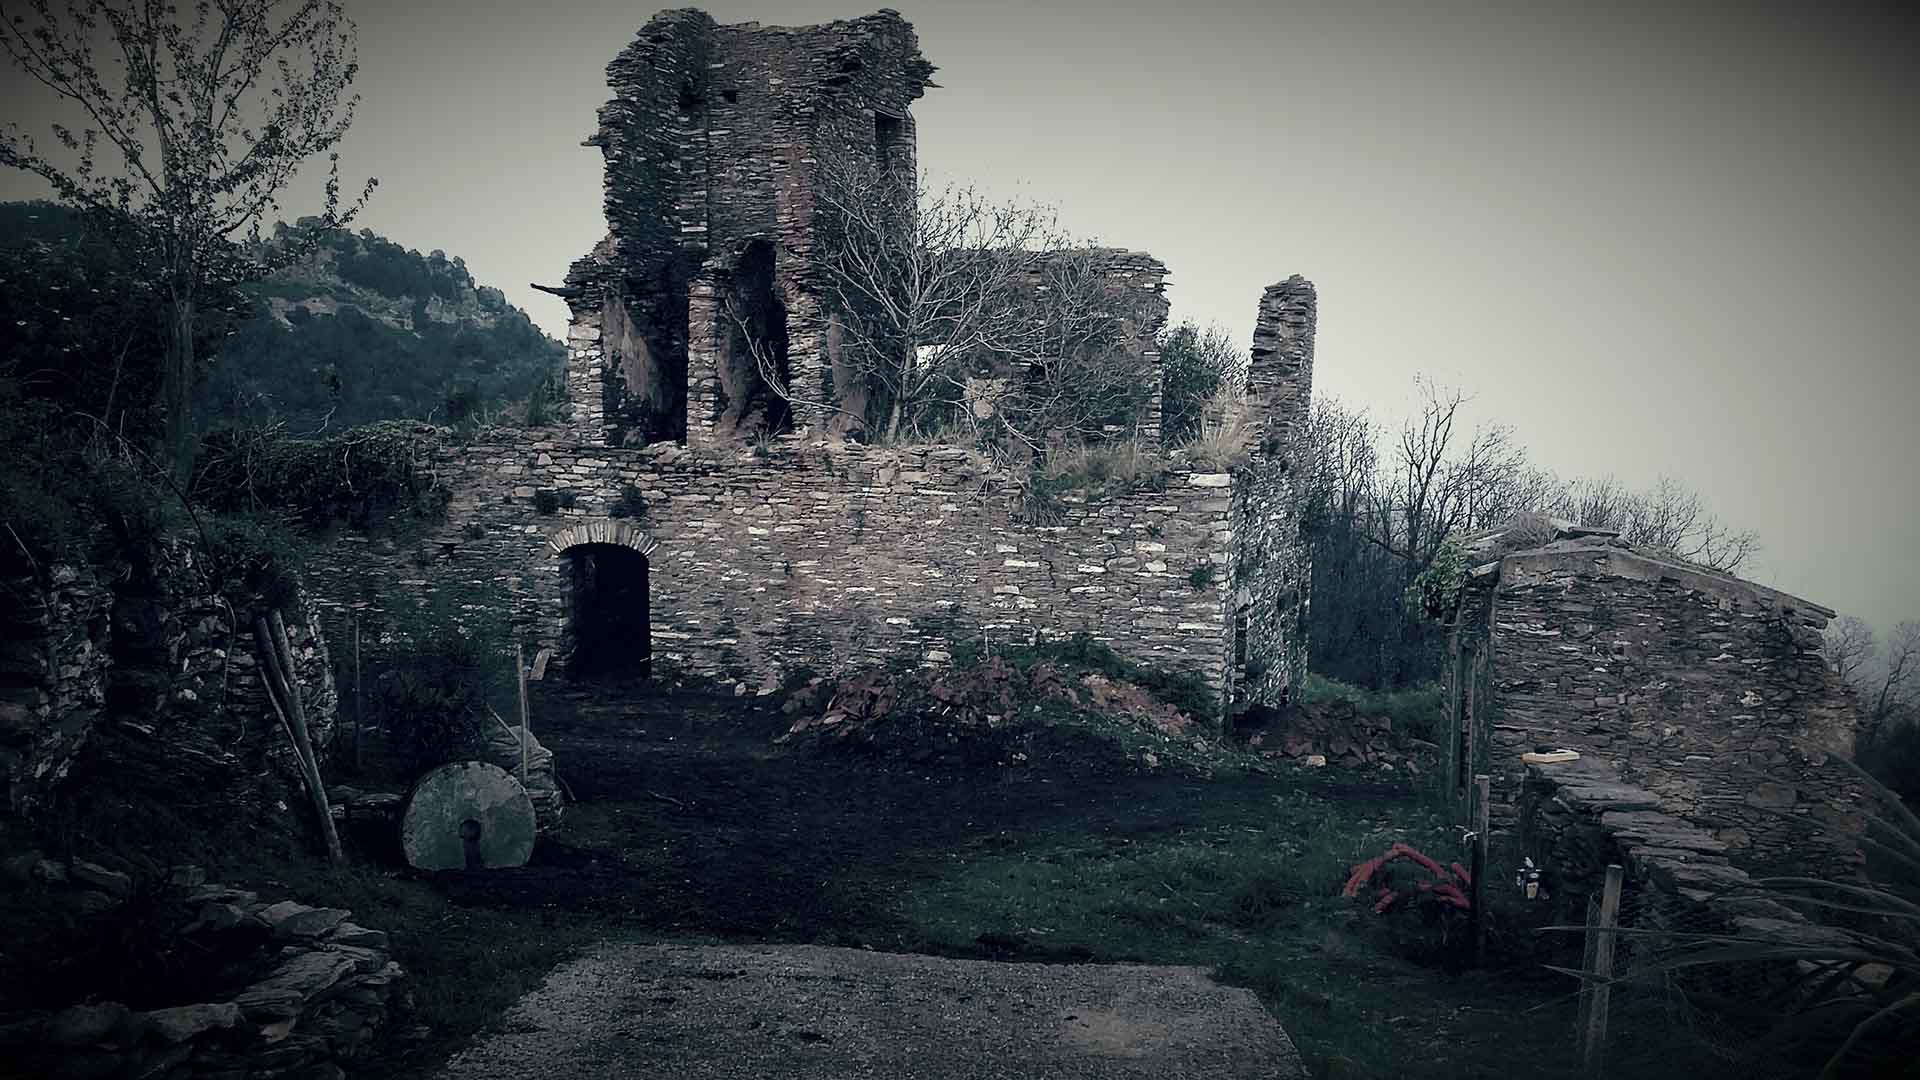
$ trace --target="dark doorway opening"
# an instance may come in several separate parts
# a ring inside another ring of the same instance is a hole
[[[570,579],[567,628],[570,647],[569,674],[576,677],[648,677],[651,672],[649,596],[649,562],[643,555],[626,547],[610,544],[581,544],[567,550]]]

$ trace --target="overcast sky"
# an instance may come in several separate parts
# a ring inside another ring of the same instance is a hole
[[[1475,420],[1510,424],[1538,462],[1565,474],[1608,474],[1637,487],[1667,472],[1704,492],[1730,524],[1759,531],[1766,548],[1748,576],[1879,624],[1920,616],[1920,357],[1916,350],[1920,66],[1914,17],[1820,5],[1354,4],[892,0],[915,25],[940,85],[916,106],[922,162],[933,171],[1058,204],[1069,228],[1106,243],[1151,251],[1171,267],[1173,318],[1220,323],[1246,342],[1262,287],[1297,272],[1316,282],[1321,302],[1314,390],[1395,418],[1409,406],[1417,373],[1472,392]],[[411,247],[463,256],[479,281],[500,286],[555,336],[564,334],[565,307],[526,285],[553,282],[603,234],[600,152],[581,147],[607,94],[603,68],[652,12],[634,3],[502,0],[345,1],[360,27],[362,113],[342,151],[349,181],[376,174],[381,187],[360,223]],[[868,13],[860,3],[712,2],[721,22],[809,23]],[[39,193],[16,175],[0,175],[0,197]],[[289,217],[314,208],[309,184],[285,206]]]

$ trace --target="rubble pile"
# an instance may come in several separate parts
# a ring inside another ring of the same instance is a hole
[[[0,1015],[0,1059],[23,1069],[20,1075],[165,1077],[171,1080],[206,1078],[344,1078],[347,1066],[372,1054],[393,1021],[411,1007],[404,969],[390,957],[387,933],[352,923],[349,910],[262,899],[256,892],[206,882],[200,868],[183,866],[167,871],[166,896],[188,915],[180,925],[153,932],[177,939],[144,943],[154,952],[180,945],[180,952],[239,959],[225,968],[237,976],[232,986],[208,999],[148,1008],[97,999],[55,1010]],[[57,862],[30,851],[7,861],[8,876],[46,889],[50,899],[84,918],[110,924],[124,908],[151,896],[154,885],[88,861]]]

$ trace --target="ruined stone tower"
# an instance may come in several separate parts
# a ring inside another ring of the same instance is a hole
[[[1159,333],[1167,317],[1166,267],[1147,253],[1103,246],[1031,252],[1019,266],[1035,294],[1093,282],[1117,328],[1105,348],[1135,355],[1139,400],[1131,420],[1117,412],[1092,437],[1134,444],[1153,470],[1136,483],[1034,492],[1031,473],[965,443],[856,439],[861,384],[831,385],[837,332],[810,269],[834,217],[819,213],[835,165],[912,171],[916,154],[911,105],[931,83],[912,28],[893,11],[812,27],[721,26],[697,10],[658,14],[607,68],[612,95],[597,117],[609,234],[551,290],[569,303],[569,418],[563,427],[487,430],[482,438],[433,448],[432,467],[451,492],[447,518],[401,586],[444,593],[512,618],[526,643],[578,677],[652,675],[656,666],[770,688],[798,671],[952,662],[959,650],[1087,636],[1139,664],[1193,676],[1218,691],[1207,712],[1284,703],[1303,675],[1306,571],[1298,539],[1302,450],[1311,380],[1314,289],[1297,276],[1266,290],[1250,357],[1246,441],[1216,455],[1162,442]],[[1005,386],[1047,357],[1006,356],[966,368],[965,404],[973,418],[990,417]],[[343,547],[317,579],[324,597],[349,598],[363,581],[394,578],[375,553]]]
[[[699,10],[681,9],[656,14],[606,70],[613,97],[600,109],[598,131],[588,142],[605,156],[604,199],[611,234],[571,268],[564,287],[551,289],[570,305],[568,384],[577,435],[585,445],[628,446],[671,440],[701,445],[743,430],[782,430],[818,419],[773,393],[746,344],[749,328],[798,400],[829,400],[822,302],[806,268],[821,161],[828,155],[863,155],[889,169],[913,170],[916,135],[909,105],[928,88],[931,72],[910,25],[894,11],[809,27],[722,26]]]

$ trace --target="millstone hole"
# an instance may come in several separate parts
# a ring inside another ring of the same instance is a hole
[[[472,870],[485,868],[480,846],[480,840],[482,828],[478,820],[470,818],[461,822],[459,829],[464,851],[465,869]]]

